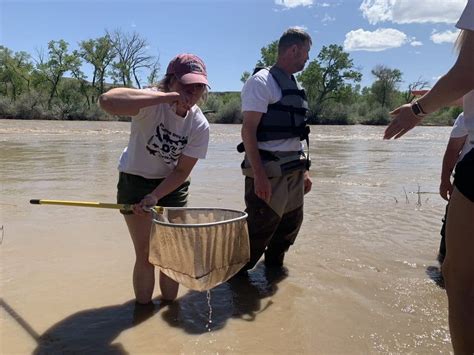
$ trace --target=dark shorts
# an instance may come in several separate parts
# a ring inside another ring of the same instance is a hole
[[[164,179],[149,179],[136,175],[120,172],[117,187],[117,203],[122,204],[134,204],[140,202],[144,196],[152,192]],[[158,201],[158,206],[169,207],[182,207],[186,206],[190,182],[188,179],[178,188]],[[125,215],[134,213],[131,211],[126,211],[120,210],[121,213]]]
[[[461,161],[457,163],[455,171],[454,180],[454,184],[459,191],[472,202],[474,202],[474,149],[471,149],[471,151],[465,155]]]

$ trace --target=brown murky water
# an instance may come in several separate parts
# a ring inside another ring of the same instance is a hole
[[[445,203],[437,194],[442,156],[449,132],[449,127],[418,128],[402,141],[382,141],[383,127],[347,126],[313,126],[311,145],[313,191],[306,197],[304,225],[296,243],[286,257],[287,275],[270,275],[259,264],[248,282],[225,283],[211,290],[210,309],[206,292],[200,293],[181,288],[178,301],[171,305],[159,305],[147,312],[134,312],[131,279],[133,260],[132,246],[122,217],[116,211],[87,208],[29,205],[29,199],[38,198],[114,202],[118,158],[128,139],[129,124],[114,122],[69,122],[0,120],[0,224],[3,228],[3,241],[0,247],[1,262],[0,353],[5,354],[51,353],[220,354],[244,354],[445,353],[451,351],[447,321],[446,293],[434,283],[439,231]],[[239,170],[241,156],[234,150],[240,135],[237,125],[213,125],[208,159],[199,162],[192,177],[190,206],[207,206],[243,209],[243,180]]]

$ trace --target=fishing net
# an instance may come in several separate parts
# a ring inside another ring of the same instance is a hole
[[[210,289],[227,280],[241,269],[249,260],[250,251],[246,219],[248,215],[244,212],[226,209],[212,208],[164,208],[163,213],[154,213],[152,228],[150,238],[150,246],[149,261],[160,268],[163,273],[177,282],[191,289],[201,291]]]

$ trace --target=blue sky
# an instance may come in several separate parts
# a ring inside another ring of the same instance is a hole
[[[468,0],[224,0],[136,0],[73,0],[69,1],[23,0],[0,0],[0,43],[14,51],[25,51],[36,57],[38,50],[46,50],[48,41],[63,39],[69,43],[71,49],[76,49],[79,41],[103,36],[106,30],[120,29],[125,32],[137,32],[149,42],[149,54],[159,57],[162,75],[171,57],[180,52],[190,52],[199,55],[206,62],[212,91],[237,91],[241,89],[240,77],[245,70],[251,71],[260,56],[260,49],[279,37],[283,31],[292,26],[304,27],[313,38],[310,60],[316,57],[323,45],[342,44],[363,74],[362,86],[369,86],[374,79],[370,72],[375,65],[380,64],[399,69],[403,74],[402,89],[419,78],[434,83],[438,77],[448,70],[456,58],[452,45],[456,35],[455,23]]]

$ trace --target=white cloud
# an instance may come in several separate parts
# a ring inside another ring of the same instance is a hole
[[[331,22],[335,21],[335,17],[331,17],[330,15],[326,13],[324,16],[324,18],[320,21],[323,23]]]
[[[426,0],[414,2],[413,0],[363,0],[360,9],[371,25],[380,22],[388,21],[399,24],[412,23],[455,23],[459,18],[468,0]]]
[[[395,29],[382,29],[384,28],[373,31],[373,32],[360,29],[347,33],[344,43],[344,49],[347,51],[372,51],[376,52],[399,47],[405,44],[408,40],[407,35],[402,32]]]
[[[303,25],[294,25],[296,26],[291,26],[291,28],[299,29],[307,32],[308,31],[308,27]]]
[[[435,44],[450,43],[454,43],[458,36],[459,32],[460,31],[454,31],[446,30],[448,31],[440,32],[434,32],[430,37],[430,38]]]
[[[292,8],[300,6],[310,6],[312,5],[314,1],[312,0],[275,0],[275,4],[278,5],[283,6],[287,8]]]
[[[414,47],[418,46],[422,46],[424,44],[420,41],[414,40],[415,41],[411,41],[410,44],[410,45]]]

